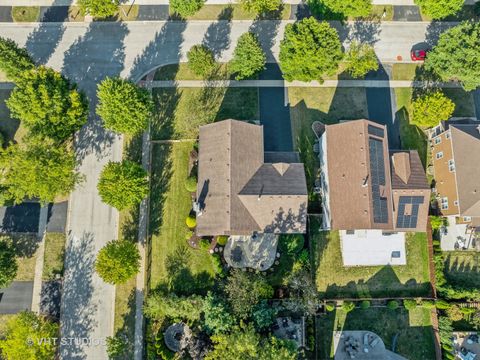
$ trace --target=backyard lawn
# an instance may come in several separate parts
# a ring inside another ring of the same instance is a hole
[[[310,222],[310,239],[313,251],[312,255],[315,261],[317,288],[321,297],[330,299],[335,298],[359,298],[395,296],[428,296],[430,292],[427,239],[425,233],[408,234],[406,242],[407,260],[407,266],[386,266],[344,267],[342,260],[340,241],[338,232],[319,232],[319,220],[312,218]]]
[[[453,252],[444,252],[445,260],[445,274],[449,282],[462,286],[462,285],[469,288],[474,287],[480,287],[480,255],[476,252],[463,252],[453,251]]]
[[[193,142],[187,141],[181,143],[165,144],[154,144],[152,151],[152,163],[149,231],[151,238],[150,278],[149,285],[151,289],[161,285],[175,289],[179,292],[208,290],[212,286],[215,273],[211,256],[204,251],[191,249],[188,244],[186,238],[188,230],[185,224],[185,218],[189,215],[192,205],[191,197],[184,185],[188,174],[189,154],[193,147]]]
[[[62,276],[64,265],[64,255],[66,236],[62,233],[47,233],[45,239],[44,267],[43,268],[43,280],[54,280],[57,274]]]
[[[395,310],[391,310],[387,308],[372,308],[366,309],[356,309],[346,314],[343,310],[339,309],[335,312],[327,313],[316,318],[317,330],[317,353],[318,359],[328,359],[333,358],[333,331],[348,330],[366,330],[374,332],[381,337],[387,349],[392,350],[393,344],[393,339],[397,336],[395,352],[411,360],[435,359],[435,354],[433,332],[431,320],[431,310],[419,307],[409,312],[403,308]]]

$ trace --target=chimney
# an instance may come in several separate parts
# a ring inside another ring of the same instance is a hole
[[[410,155],[409,152],[399,152],[393,154],[392,159],[394,171],[397,176],[406,184],[408,183],[411,173]]]

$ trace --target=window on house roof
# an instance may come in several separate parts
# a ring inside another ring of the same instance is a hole
[[[436,153],[436,158],[437,160],[443,158],[443,152],[441,151]]]
[[[441,138],[442,137],[438,136],[434,139],[434,143],[437,144],[441,143]]]
[[[452,172],[456,171],[455,170],[455,164],[453,159],[450,159],[448,162],[449,171]]]
[[[451,135],[450,136],[450,131],[448,131],[448,133],[447,131],[445,135],[446,139],[449,139]]]
[[[441,198],[441,209],[444,210],[448,209],[448,197],[445,197]]]

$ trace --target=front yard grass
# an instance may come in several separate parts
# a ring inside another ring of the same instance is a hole
[[[187,20],[251,20],[256,19],[258,15],[254,12],[246,11],[241,4],[230,4],[226,5],[215,4],[211,5],[205,5],[197,12],[194,15],[187,17]],[[291,8],[291,4],[284,4],[282,12],[276,12],[266,16],[269,19],[287,20],[290,18]],[[170,15],[174,15],[172,12]]]
[[[13,245],[15,250],[18,267],[17,274],[14,281],[33,281],[35,273],[35,266],[37,255],[39,240],[35,234],[2,234],[0,237]]]
[[[38,6],[13,6],[11,12],[12,17],[15,22],[34,22],[38,21],[40,13],[40,7]]]
[[[445,275],[448,281],[455,284],[465,286],[469,288],[476,287],[480,287],[480,254],[476,252],[466,251],[463,252],[455,251],[444,253],[445,259]]]
[[[419,307],[409,312],[403,308],[392,310],[385,308],[376,308],[372,307],[368,309],[355,309],[347,314],[341,309],[317,317],[317,354],[319,359],[329,359],[333,358],[333,331],[350,330],[364,330],[371,331],[380,336],[385,344],[386,349],[392,350],[393,340],[397,336],[395,352],[411,360],[435,359],[435,355],[433,331],[431,319],[431,310]]]
[[[347,267],[343,266],[339,233],[334,231],[330,232],[319,232],[319,220],[311,219],[309,231],[312,244],[314,264],[316,271],[316,282],[320,297],[329,299],[338,298],[360,298],[406,296],[430,296],[430,290],[427,241],[426,233],[407,234],[406,245],[407,265],[401,266],[363,266]]]
[[[188,246],[186,236],[189,232],[184,221],[190,212],[192,205],[191,195],[185,188],[185,181],[188,175],[189,154],[193,147],[192,140],[178,143],[166,144],[154,144],[152,150],[152,160],[149,231],[151,238],[150,280],[149,284],[152,289],[165,284],[170,287],[188,287],[192,292],[206,290],[212,287],[215,273],[211,256],[204,251],[192,249]],[[174,273],[181,270],[181,274]]]
[[[42,279],[46,281],[49,280],[55,280],[56,276],[57,275],[63,276],[64,262],[64,253],[65,249],[66,235],[62,233],[47,233],[45,239],[44,265]]]

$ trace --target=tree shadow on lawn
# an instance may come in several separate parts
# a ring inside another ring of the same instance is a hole
[[[127,347],[121,356],[114,357],[115,360],[128,360],[133,358],[134,347],[135,327],[135,315],[136,305],[135,307],[136,290],[137,289],[133,288],[128,295],[128,302],[127,304],[128,312],[122,314],[122,324],[124,325],[115,332],[115,336],[125,339],[127,342]]]
[[[479,257],[480,256],[475,253],[469,255],[475,258],[472,265],[472,261],[465,260],[461,261],[457,256],[450,254],[446,255],[445,260],[445,275],[448,281],[463,286],[467,288],[471,288],[476,286],[480,286],[480,280]]]

